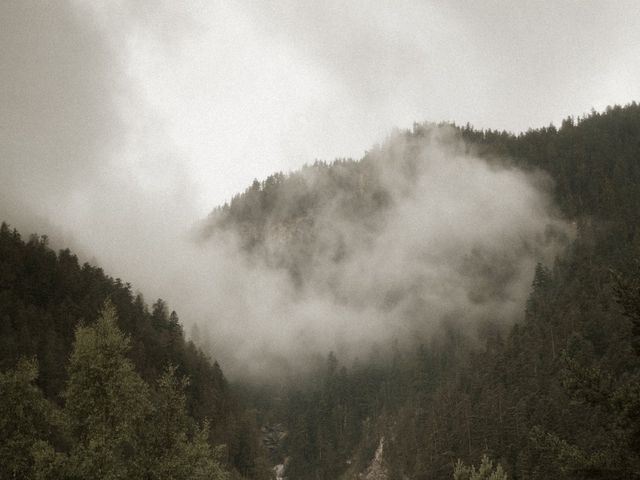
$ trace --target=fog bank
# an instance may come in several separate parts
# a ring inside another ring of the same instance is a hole
[[[334,350],[344,362],[367,356],[373,347],[388,348],[393,342],[402,345],[428,340],[444,321],[455,323],[473,336],[482,321],[508,325],[522,318],[537,262],[551,264],[573,235],[572,228],[555,215],[549,196],[550,180],[541,173],[527,173],[508,166],[504,161],[488,162],[474,156],[449,127],[435,128],[420,138],[398,135],[368,155],[366,168],[373,171],[362,190],[380,185],[386,195],[385,205],[368,217],[353,216],[356,209],[338,195],[324,202],[309,215],[292,221],[279,210],[289,208],[296,199],[287,193],[287,188],[301,189],[299,183],[282,183],[279,201],[269,214],[260,247],[248,252],[242,245],[241,228],[216,229],[201,246],[210,260],[213,287],[202,291],[202,298],[193,302],[212,314],[206,329],[211,336],[211,348],[238,372],[251,376],[288,368],[294,372],[319,356]],[[322,169],[307,168],[303,172],[305,188],[312,190],[322,175]],[[351,176],[335,166],[336,175]]]
[[[379,154],[372,177],[388,194],[390,203],[375,216],[359,222],[344,207],[348,195],[323,204],[313,218],[313,228],[302,228],[313,248],[303,256],[298,238],[292,250],[288,230],[272,221],[261,255],[247,255],[231,231],[207,242],[195,242],[194,226],[214,206],[275,171],[291,171],[318,158],[359,157],[395,125],[402,127],[423,119],[469,121],[477,126],[520,130],[637,97],[640,66],[636,49],[639,32],[632,21],[636,3],[592,4],[573,15],[573,4],[461,7],[452,1],[435,5],[411,0],[398,4],[280,2],[277,6],[190,1],[180,2],[116,1],[105,4],[80,0],[54,2],[0,1],[0,218],[28,233],[48,234],[55,248],[68,246],[143,292],[148,302],[160,296],[178,311],[188,330],[195,322],[211,332],[212,353],[223,360],[225,371],[252,371],[271,358],[290,365],[332,349],[349,359],[377,343],[429,334],[443,318],[472,326],[487,319],[510,323],[521,315],[536,261],[552,262],[571,230],[555,217],[543,176],[487,164],[443,133],[416,146],[420,160],[412,177],[395,167],[408,147],[397,139]],[[289,270],[275,267],[283,258],[302,263],[301,278],[293,282]],[[307,184],[318,180],[308,169]]]

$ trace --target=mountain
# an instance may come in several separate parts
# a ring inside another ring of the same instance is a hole
[[[408,349],[390,336],[354,360],[347,351],[329,355],[326,366],[313,371],[303,386],[293,382],[260,406],[266,419],[285,426],[288,432],[278,462],[286,459],[287,478],[362,478],[381,457],[387,478],[451,478],[457,458],[476,465],[484,453],[501,463],[511,478],[640,478],[639,439],[639,357],[633,346],[638,341],[640,228],[640,106],[635,103],[563,121],[560,127],[551,126],[516,135],[505,132],[475,130],[470,126],[416,124],[412,130],[396,132],[357,161],[319,162],[287,175],[279,173],[259,182],[212,212],[202,227],[202,241],[214,244],[217,236],[234,235],[247,258],[267,268],[286,272],[297,290],[323,289],[338,303],[354,304],[352,283],[361,284],[368,275],[377,278],[375,268],[364,262],[360,275],[343,282],[341,267],[360,254],[387,226],[401,195],[420,195],[424,150],[424,139],[445,128],[447,150],[476,157],[497,169],[517,169],[542,180],[556,210],[543,229],[565,246],[521,275],[526,276],[526,297],[518,311],[483,319],[473,336],[458,321],[454,310],[432,335],[415,335]],[[507,298],[508,287],[520,278],[520,270],[509,268],[524,251],[540,250],[547,244],[528,239],[506,259],[485,248],[474,268],[483,287],[492,286],[481,302]],[[389,283],[376,296],[366,293],[360,300],[380,303],[375,307],[391,309],[417,288],[418,283]],[[424,304],[412,303],[412,326],[429,321],[430,315]],[[392,186],[387,180],[391,173],[397,175]],[[574,228],[573,236],[562,225]]]
[[[70,250],[52,251],[45,236],[32,235],[27,241],[3,222],[0,231],[0,371],[10,371],[23,359],[35,359],[39,370],[36,383],[46,399],[59,408],[65,404],[69,379],[69,360],[73,352],[74,336],[82,326],[93,325],[107,298],[114,305],[117,318],[117,327],[128,337],[131,349],[126,356],[135,367],[136,374],[148,385],[156,385],[169,365],[175,366],[175,375],[189,378],[185,391],[185,407],[192,422],[210,422],[209,440],[212,445],[225,444],[224,463],[247,478],[260,478],[262,455],[255,415],[245,407],[229,385],[218,363],[211,360],[185,336],[177,314],[169,311],[165,302],[159,299],[149,308],[140,294],[134,294],[130,284],[110,277],[101,270],[86,263],[81,266]],[[69,448],[65,441],[53,439],[55,448]]]
[[[263,297],[236,294],[227,305],[276,297],[274,303],[246,308],[236,337],[217,339],[216,351],[204,352],[185,336],[177,314],[159,299],[149,307],[131,285],[79,260],[68,250],[52,251],[43,235],[26,238],[3,222],[0,234],[0,478],[83,478],[96,472],[121,479],[144,474],[152,478],[239,478],[338,479],[477,479],[473,464],[499,478],[525,479],[640,479],[640,150],[640,106],[634,103],[517,135],[453,125],[416,124],[410,131],[396,131],[358,160],[321,161],[289,174],[276,173],[215,210],[201,223],[199,243],[212,249],[234,246],[234,267],[258,287],[249,294],[270,286]],[[258,384],[242,377],[229,381],[208,354],[218,356],[221,343],[240,353],[257,344],[249,359],[274,375]]]

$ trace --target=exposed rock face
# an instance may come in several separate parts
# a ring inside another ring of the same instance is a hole
[[[283,440],[286,438],[288,432],[282,424],[275,424],[271,425],[266,425],[261,428],[262,436],[262,442],[274,461],[279,455]]]
[[[382,437],[377,448],[373,459],[368,467],[364,472],[359,475],[359,479],[364,480],[388,480],[388,473],[383,463],[384,437]]]
[[[284,473],[285,465],[283,464],[279,464],[273,467],[273,468],[276,480],[284,480]]]
[[[266,425],[261,428],[263,444],[267,450],[271,461],[275,464],[273,470],[276,480],[288,480],[285,476],[287,464],[290,462],[288,457],[283,458],[282,445],[288,433],[284,426],[278,423],[279,424]]]
[[[286,457],[282,463],[274,466],[273,469],[275,476],[275,480],[288,480],[288,477],[285,476],[287,466],[289,462],[289,457]]]

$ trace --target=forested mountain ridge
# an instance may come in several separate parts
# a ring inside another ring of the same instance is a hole
[[[502,463],[511,478],[638,478],[638,357],[633,348],[638,332],[638,270],[635,266],[640,250],[640,106],[634,103],[562,122],[559,128],[551,126],[518,134],[450,126],[464,143],[455,145],[493,163],[512,164],[527,171],[545,171],[553,180],[552,196],[563,217],[576,225],[576,237],[564,253],[550,263],[537,266],[523,317],[508,331],[489,325],[480,333],[481,347],[454,328],[446,328],[424,344],[409,351],[396,349],[392,357],[372,358],[355,365],[331,356],[315,388],[291,388],[282,401],[265,408],[266,416],[285,423],[290,432],[284,452],[289,478],[354,478],[365,471],[384,437],[383,465],[389,478],[450,478],[457,457],[475,464],[485,452]],[[348,254],[339,242],[323,242],[320,212],[329,204],[331,211],[356,219],[364,232],[376,230],[381,215],[393,202],[370,165],[402,138],[407,176],[412,177],[411,146],[435,126],[416,124],[411,131],[397,132],[387,144],[373,149],[360,161],[340,160],[331,164],[320,162],[288,175],[278,174],[254,185],[211,214],[203,230],[205,239],[228,229],[239,234],[246,252],[276,268],[285,268],[301,285],[314,256],[328,257],[340,262]]]
[[[261,183],[257,182],[227,205],[213,211],[202,227],[202,247],[217,250],[231,242],[233,254],[245,260],[249,277],[271,296],[259,299],[259,292],[247,294],[247,324],[262,326],[261,316],[278,318],[286,343],[263,332],[268,341],[290,354],[297,344],[306,346],[292,361],[301,364],[311,360],[307,352],[332,350],[347,363],[364,354],[375,344],[412,343],[429,338],[437,323],[444,319],[462,323],[472,331],[488,321],[510,322],[522,313],[537,261],[552,263],[556,254],[571,241],[575,229],[550,207],[546,175],[512,167],[507,159],[496,158],[488,162],[476,155],[452,126],[426,124],[407,132],[395,131],[382,145],[372,148],[360,161],[340,160],[330,164],[319,162],[288,175],[276,174]]]
[[[271,460],[288,479],[421,479],[476,478],[459,460],[476,466],[486,454],[515,479],[631,479],[640,477],[640,225],[640,107],[636,103],[518,135],[448,125],[416,124],[411,131],[397,131],[358,161],[319,162],[287,175],[277,174],[253,185],[204,221],[201,241],[211,243],[217,234],[233,233],[247,257],[271,269],[286,271],[296,289],[324,286],[337,304],[354,304],[360,309],[371,297],[384,314],[403,304],[416,325],[426,317],[414,282],[386,284],[377,297],[356,288],[344,294],[347,283],[337,281],[334,267],[359,258],[389,227],[399,204],[420,194],[422,144],[435,131],[446,131],[444,140],[453,153],[483,158],[490,168],[525,170],[547,187],[559,214],[517,234],[513,253],[502,257],[489,247],[457,267],[480,282],[490,277],[490,288],[471,289],[467,306],[490,305],[476,316],[472,335],[453,315],[427,335],[414,335],[412,343],[390,341],[376,346],[354,360],[330,353],[324,365],[289,383],[273,385],[235,385],[227,381],[218,365],[185,338],[178,317],[159,299],[150,309],[131,286],[88,264],[81,265],[69,250],[51,251],[46,238],[35,235],[26,240],[4,223],[0,229],[0,421],[2,425],[0,478],[84,478],[98,471],[113,478],[128,478],[145,472],[148,478],[224,478],[228,469],[233,478],[270,478],[259,427],[278,435],[269,443]],[[516,312],[492,308],[504,301],[515,302],[510,286],[527,275],[527,302]],[[565,249],[532,269],[512,267],[519,254],[534,256],[557,252],[548,246],[560,242]],[[566,222],[575,226],[575,237],[564,227]]]
[[[640,167],[636,162],[640,107],[635,102],[625,107],[609,107],[605,113],[593,112],[581,119],[567,118],[558,129],[552,125],[517,135],[490,130],[479,131],[468,125],[464,127],[446,124],[415,124],[412,130],[394,132],[386,142],[371,149],[361,160],[343,159],[328,163],[320,161],[289,174],[277,173],[260,182],[256,179],[244,193],[234,196],[229,203],[214,209],[202,227],[202,234],[206,239],[219,229],[233,228],[238,230],[246,248],[254,249],[265,236],[265,229],[279,224],[286,228],[313,221],[313,214],[338,197],[336,208],[355,219],[373,217],[390,204],[389,192],[381,182],[376,162],[390,150],[397,147],[399,137],[406,145],[401,169],[406,176],[414,175],[415,158],[420,140],[439,127],[451,128],[466,144],[458,148],[469,148],[482,157],[507,161],[525,169],[540,169],[550,174],[554,181],[554,196],[563,213],[576,221],[593,215],[602,220],[630,220],[629,229],[634,231],[640,217],[633,201],[640,196],[638,181]],[[300,234],[294,230],[290,235]]]
[[[47,237],[33,235],[25,242],[17,231],[2,223],[0,230],[0,371],[9,372],[22,360],[34,359],[37,363],[23,370],[23,379],[31,378],[56,408],[68,402],[69,360],[73,350],[74,336],[81,325],[93,325],[107,298],[113,305],[118,328],[129,338],[130,347],[125,348],[127,361],[131,361],[137,375],[153,390],[171,365],[177,378],[189,378],[184,388],[184,406],[191,422],[209,421],[208,441],[213,445],[225,444],[221,460],[232,470],[251,478],[259,478],[267,473],[261,465],[262,455],[254,415],[242,406],[216,362],[212,362],[197,346],[186,340],[176,312],[168,312],[167,304],[159,298],[150,310],[140,294],[134,294],[131,285],[109,277],[102,270],[87,264],[80,265],[76,256],[66,249],[56,253],[48,247]],[[27,472],[29,453],[27,436],[21,453],[26,459],[13,459],[19,463],[24,461],[20,471],[14,473],[19,477]],[[3,462],[7,461],[0,477],[13,478],[7,455],[11,456],[11,447],[3,445]],[[54,436],[51,440],[56,448],[68,448],[67,440]],[[10,427],[5,424],[4,440],[13,441]],[[9,410],[11,402],[6,398],[3,415],[13,415]],[[6,381],[14,377],[7,373]],[[10,391],[3,391],[2,395],[10,395]]]

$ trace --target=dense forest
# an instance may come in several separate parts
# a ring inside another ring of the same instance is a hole
[[[551,126],[518,134],[452,126],[455,145],[493,163],[510,164],[528,171],[546,171],[553,179],[552,196],[562,216],[576,225],[577,235],[565,252],[548,265],[538,264],[523,315],[511,328],[489,323],[479,332],[481,343],[454,326],[444,324],[438,334],[407,351],[387,344],[386,353],[374,352],[365,360],[351,364],[331,354],[324,369],[315,373],[315,386],[288,385],[284,394],[261,395],[278,401],[258,403],[266,422],[284,425],[287,435],[273,454],[284,463],[287,478],[451,478],[457,459],[476,465],[485,454],[499,462],[510,478],[640,478],[640,392],[637,345],[639,332],[640,182],[640,107],[635,103],[592,113],[580,119],[567,118],[559,128]],[[403,152],[397,167],[413,175],[417,146],[438,124],[416,124],[411,131],[399,131],[357,161],[318,162],[288,176],[280,173],[254,185],[211,214],[202,232],[205,240],[226,229],[238,232],[247,253],[276,268],[283,268],[301,285],[317,257],[339,261],[350,253],[338,242],[324,243],[318,214],[330,204],[333,212],[375,230],[380,214],[393,202],[374,169],[401,143]]]
[[[377,170],[402,145],[398,168],[407,179],[415,176],[417,147],[435,129],[446,128],[452,145],[495,164],[509,165],[531,172],[543,171],[553,180],[552,197],[561,217],[575,226],[576,235],[551,264],[538,263],[523,313],[511,322],[487,321],[471,333],[444,321],[433,335],[418,338],[409,346],[391,342],[352,362],[328,351],[325,363],[309,370],[305,381],[260,385],[228,381],[217,363],[186,338],[177,315],[160,299],[150,307],[128,284],[78,260],[69,250],[51,251],[45,237],[35,235],[26,240],[4,223],[0,230],[0,452],[0,478],[271,478],[274,464],[279,478],[298,479],[583,479],[640,479],[640,176],[640,106],[634,103],[520,134],[476,130],[470,126],[416,124],[410,131],[397,131],[359,160],[321,161],[290,174],[276,173],[213,211],[200,230],[204,244],[223,231],[236,232],[248,257],[286,272],[300,289],[314,279],[312,272],[319,259],[339,263],[354,254],[343,241],[322,235],[326,210],[358,226],[363,238],[376,231],[393,201]]]
[[[0,429],[3,433],[0,446],[0,478],[90,478],[88,472],[99,471],[97,478],[141,478],[141,472],[148,472],[146,478],[227,478],[223,473],[228,471],[238,478],[268,478],[255,413],[243,405],[228,383],[220,367],[191,342],[187,341],[177,314],[169,311],[166,303],[159,298],[149,309],[141,294],[135,294],[129,284],[109,277],[100,269],[87,264],[80,265],[76,256],[66,249],[56,253],[48,247],[46,236],[33,235],[26,241],[4,222],[0,228],[0,370]],[[165,464],[150,465],[156,459],[165,459]]]

